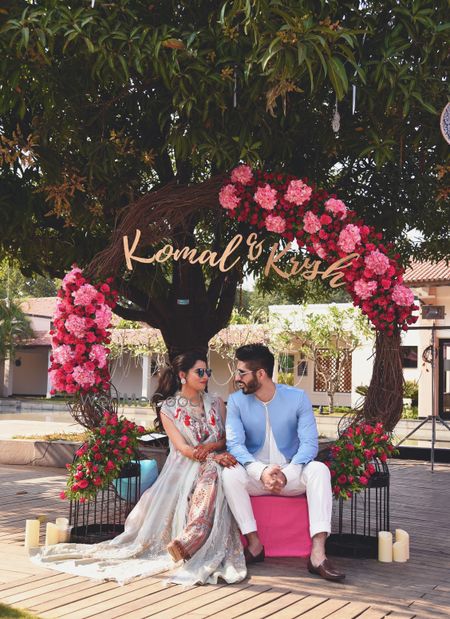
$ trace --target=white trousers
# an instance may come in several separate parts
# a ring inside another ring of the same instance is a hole
[[[324,463],[313,461],[303,466],[298,478],[288,482],[281,492],[280,496],[296,496],[306,493],[309,513],[310,533],[311,537],[321,532],[331,533],[332,495],[329,469]],[[252,478],[248,475],[244,467],[239,464],[231,468],[224,468],[222,471],[224,491],[231,511],[235,518],[242,534],[258,531],[250,500],[250,496],[255,496],[271,494],[264,488],[263,483]]]

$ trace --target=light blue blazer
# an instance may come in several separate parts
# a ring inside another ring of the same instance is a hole
[[[287,385],[277,384],[275,396],[268,405],[269,417],[272,430],[278,449],[288,460],[296,464],[306,464],[314,459],[318,452],[318,431],[310,400],[304,391]],[[242,465],[256,461],[254,454],[263,446],[266,432],[265,412],[263,404],[258,400],[254,394],[246,395],[239,391],[230,395],[227,404],[227,418],[226,427],[227,449]]]

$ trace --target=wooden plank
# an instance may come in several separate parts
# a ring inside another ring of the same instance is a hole
[[[354,619],[360,616],[362,612],[366,611],[369,607],[368,603],[355,602],[351,602],[327,616],[331,619]]]
[[[196,613],[204,611],[209,612],[211,605],[216,605],[221,609],[228,605],[233,605],[233,600],[241,591],[247,591],[247,596],[256,595],[249,583],[239,585],[224,585],[217,589],[211,591],[208,586],[204,594],[196,597],[189,595],[187,600],[180,597],[178,601],[170,608],[158,612],[157,619],[169,619],[182,618],[190,612]],[[148,608],[144,616],[149,616]]]
[[[239,615],[239,619],[243,618],[248,619],[263,619],[266,617],[274,615],[278,616],[283,611],[286,618],[289,614],[289,608],[297,602],[306,597],[293,593],[285,593],[280,597],[264,605],[245,614]],[[297,615],[292,615],[293,617]]]
[[[225,610],[214,615],[207,615],[219,619],[239,617],[243,614],[258,608],[280,597],[284,593],[281,591],[276,592],[271,596],[268,594],[272,593],[270,591],[266,593],[262,593],[258,598],[252,598],[246,602],[230,609]],[[309,610],[325,602],[327,598],[321,598],[314,596],[309,596],[294,603],[288,610],[289,612],[293,607],[300,615],[300,612]]]
[[[175,609],[176,611],[175,617],[183,617],[187,614],[192,614],[198,617],[216,617],[218,613],[241,604],[250,598],[255,599],[259,594],[273,588],[268,585],[249,585],[248,582],[238,586],[232,585],[233,591],[231,595],[221,599],[204,604],[205,598],[199,598],[195,610],[187,611],[188,602],[185,609],[184,604]],[[163,612],[170,614],[170,610]],[[162,612],[160,617],[164,616]],[[182,612],[185,614],[180,614]]]
[[[55,619],[59,619],[66,617],[73,619],[84,619],[92,617],[103,612],[112,610],[116,608],[118,604],[121,606],[138,598],[151,597],[149,594],[155,594],[156,597],[161,592],[165,598],[169,597],[168,590],[163,583],[155,581],[152,582],[148,581],[144,584],[144,580],[139,580],[122,587],[116,584],[116,587],[105,592],[100,591],[70,604],[66,604],[61,599],[61,606],[50,611],[40,613],[44,618]],[[38,605],[32,610],[38,613]]]

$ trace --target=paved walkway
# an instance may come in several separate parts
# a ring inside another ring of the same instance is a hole
[[[438,465],[432,475],[427,464],[396,461],[392,463],[391,513],[392,529],[402,527],[411,533],[411,560],[406,564],[381,564],[374,560],[339,559],[339,565],[347,571],[347,579],[344,585],[328,583],[307,573],[304,560],[279,558],[251,567],[248,580],[236,585],[223,585],[186,588],[164,585],[161,577],[139,579],[122,587],[112,582],[101,583],[40,568],[29,561],[23,546],[25,519],[44,514],[50,519],[67,514],[67,504],[57,498],[64,485],[64,475],[60,469],[47,469],[39,467],[0,466],[0,601],[27,609],[46,619],[144,619],[148,617],[193,619],[201,617],[261,619],[267,617],[314,619],[413,619],[447,619],[450,615],[450,553],[448,539],[450,504],[450,465]]]

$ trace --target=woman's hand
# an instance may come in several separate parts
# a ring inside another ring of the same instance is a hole
[[[194,454],[194,459],[200,462],[204,462],[209,454],[211,450],[209,446],[203,445],[199,445],[194,448],[193,456]]]
[[[228,452],[224,452],[217,454],[214,456],[214,460],[220,465],[226,468],[229,468],[234,466],[238,463],[237,462],[236,458],[229,453]]]

